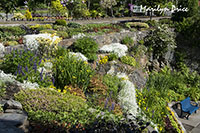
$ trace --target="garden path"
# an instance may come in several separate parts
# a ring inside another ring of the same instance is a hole
[[[143,16],[144,17],[137,16],[135,16],[133,17],[116,18],[109,18],[101,19],[85,20],[77,20],[71,21],[71,20],[68,22],[75,22],[81,24],[99,23],[116,23],[130,21],[134,21],[132,20],[139,21],[146,21],[150,19],[150,18],[146,16],[145,17]],[[0,20],[0,26],[8,26],[24,24],[41,24],[54,23],[54,21],[5,21],[1,19]],[[157,20],[165,18],[171,18],[169,17],[153,17],[152,20]]]

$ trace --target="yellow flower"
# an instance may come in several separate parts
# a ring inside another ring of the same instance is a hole
[[[68,89],[71,90],[70,86]]]
[[[68,86],[63,87],[66,89],[67,89]]]
[[[61,92],[61,89],[58,89],[58,92]]]
[[[84,61],[84,64],[88,64],[88,62],[86,61]]]
[[[90,72],[90,70],[87,70],[87,72]]]
[[[74,96],[75,95],[78,93],[74,92]]]
[[[63,93],[66,93],[68,91],[64,90],[63,89]]]

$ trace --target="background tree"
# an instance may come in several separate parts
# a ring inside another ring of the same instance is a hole
[[[8,13],[14,13],[12,12],[16,10],[17,2],[16,0],[8,0],[10,1],[4,0],[0,0],[0,7],[2,11],[6,13],[6,17],[8,20]]]
[[[111,10],[111,14],[113,17],[113,6],[117,5],[117,4],[116,0],[101,0],[100,3],[100,4],[103,8],[107,9],[107,8]]]
[[[61,16],[65,15],[66,12],[67,14],[67,8],[61,4],[60,0],[53,0],[51,3],[51,8],[50,9],[51,13],[57,16]]]
[[[197,14],[198,14],[198,0],[179,0],[178,3],[178,8],[183,8],[185,7],[189,9],[189,11],[187,12],[175,12],[172,17],[172,20],[177,21],[183,21],[183,18],[191,17]]]

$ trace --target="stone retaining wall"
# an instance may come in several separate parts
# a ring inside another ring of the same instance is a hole
[[[134,43],[138,43],[136,42],[144,38],[148,33],[148,31],[147,30],[143,31],[137,31],[133,32],[124,30],[118,33],[104,34],[105,35],[91,36],[91,38],[92,38],[99,44],[99,48],[100,48],[105,45],[107,45],[113,43],[120,43],[123,38],[127,36],[131,37],[134,41]],[[59,44],[59,46],[63,46],[67,48],[68,47],[72,45],[77,39],[69,38],[71,39],[66,39],[62,40]],[[5,53],[9,53],[14,49],[23,49],[24,47],[24,45],[17,45],[15,46],[9,46],[5,48]]]

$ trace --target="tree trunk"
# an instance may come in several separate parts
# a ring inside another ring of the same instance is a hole
[[[88,8],[90,11],[90,3],[91,5],[90,1],[91,0],[88,0]]]
[[[151,9],[150,16],[150,20],[152,20],[152,15],[153,13]]]
[[[111,5],[111,12],[112,18],[114,16],[113,13],[113,9]]]

